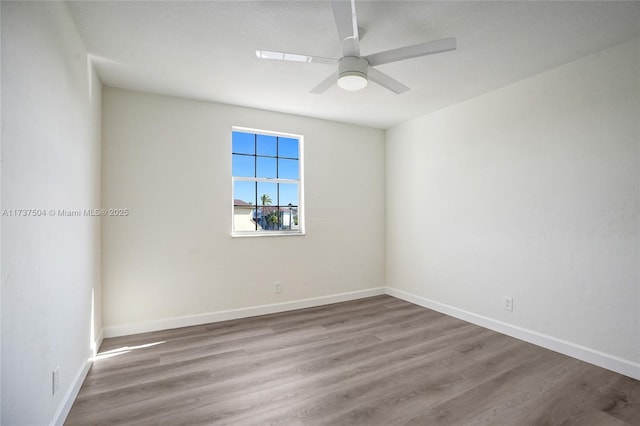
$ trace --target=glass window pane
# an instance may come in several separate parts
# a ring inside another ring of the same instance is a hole
[[[233,191],[234,196],[233,217],[233,231],[254,231],[258,229],[255,219],[255,202],[256,186],[255,182],[251,182],[235,181]]]
[[[234,205],[255,205],[256,201],[256,182],[236,181],[233,189]]]
[[[264,157],[256,157],[257,165],[257,170],[256,177],[267,178],[277,178],[276,167],[276,158]]]
[[[232,134],[232,153],[255,154],[255,135],[253,134],[246,133],[234,131]]]
[[[261,135],[257,135],[257,154],[267,156],[277,156],[277,138],[274,136]]]
[[[266,230],[281,230],[281,215],[277,206],[278,200],[278,184],[272,183],[258,182],[258,201],[259,205],[256,216],[256,221],[261,229]]]
[[[232,175],[238,177],[255,177],[255,157],[251,156],[233,154],[232,157]]]
[[[281,217],[281,229],[286,230],[299,230],[299,219],[298,214],[299,210],[298,191],[298,184],[280,184],[279,189]]]
[[[294,206],[299,206],[298,195],[298,184],[288,184],[280,183],[279,186],[279,200],[280,206],[287,206],[290,204]]]
[[[262,206],[263,205],[267,206],[271,205],[275,206],[278,202],[277,184],[268,182],[258,182],[257,187],[258,205]]]
[[[278,147],[278,156],[281,157],[295,158],[299,158],[299,147],[298,149],[299,142],[297,139],[287,138],[280,137]]]
[[[299,170],[298,166],[299,160],[293,160],[278,158],[278,177],[284,179],[299,179]]]

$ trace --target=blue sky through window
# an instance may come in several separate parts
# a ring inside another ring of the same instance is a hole
[[[234,177],[250,177],[299,180],[299,141],[294,138],[281,137],[233,131],[232,136],[232,173]],[[298,194],[298,184],[287,183],[234,181],[234,198],[256,205],[262,205],[261,197],[266,194],[271,200],[270,205],[276,206],[299,205]]]

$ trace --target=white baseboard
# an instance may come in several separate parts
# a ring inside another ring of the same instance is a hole
[[[386,294],[477,325],[563,354],[630,377],[640,380],[640,364],[560,339],[503,322],[476,314],[390,287],[386,287]]]
[[[73,380],[71,385],[65,394],[49,426],[62,426],[64,423],[70,411],[82,385],[89,371],[92,364],[92,358],[87,356],[87,361],[83,363]]]
[[[249,317],[282,312],[336,303],[368,297],[385,294],[385,287],[381,287],[363,290],[318,297],[258,306],[193,315],[156,320],[141,323],[110,326],[104,327],[103,332],[105,338],[136,334],[154,331],[170,329],[216,322]]]
[[[94,348],[95,346],[95,351],[97,353],[91,354],[95,357],[100,348],[101,345],[104,339],[104,329],[100,329],[100,331],[98,335],[95,339]]]

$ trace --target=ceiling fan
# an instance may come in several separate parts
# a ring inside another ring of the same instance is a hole
[[[342,57],[337,59],[274,51],[256,50],[257,58],[312,63],[337,64],[337,72],[331,75],[311,90],[311,93],[320,94],[335,84],[344,89],[353,91],[363,89],[370,80],[398,94],[408,91],[408,87],[375,68],[375,66],[452,50],[456,50],[456,38],[447,38],[389,50],[361,57],[359,43],[359,33],[364,31],[358,28],[355,7],[355,0],[346,1],[342,0],[331,0],[331,5],[338,32],[342,45]]]

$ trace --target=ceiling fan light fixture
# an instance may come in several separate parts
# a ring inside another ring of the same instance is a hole
[[[359,57],[344,57],[339,61],[338,80],[337,85],[344,90],[355,91],[360,90],[366,87],[368,83],[368,76],[367,72],[369,67],[369,63],[365,58]]]
[[[357,91],[362,89],[366,87],[368,83],[367,75],[357,71],[349,71],[341,74],[340,75],[337,83],[339,87],[345,90],[352,91]]]

